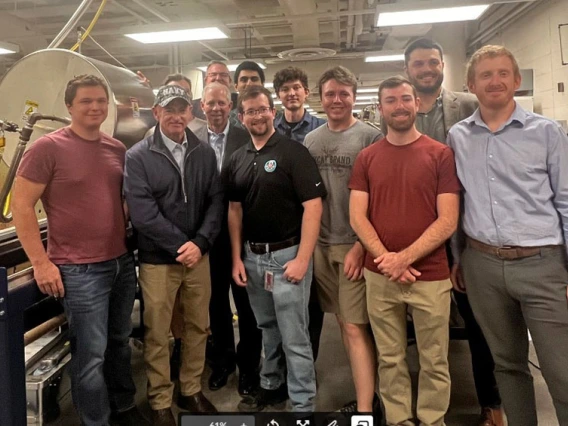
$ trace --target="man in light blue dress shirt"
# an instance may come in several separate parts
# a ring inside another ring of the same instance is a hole
[[[474,53],[468,65],[467,78],[469,90],[479,99],[479,110],[450,129],[447,142],[454,149],[458,174],[464,189],[464,207],[463,224],[466,246],[452,272],[466,289],[475,315],[487,339],[496,364],[495,371],[509,425],[534,426],[538,425],[533,381],[528,365],[529,344],[527,328],[530,332],[543,375],[553,399],[559,425],[568,426],[568,320],[566,248],[568,237],[568,138],[559,125],[552,120],[524,110],[512,98],[521,81],[518,64],[511,52],[500,46],[486,46]]]

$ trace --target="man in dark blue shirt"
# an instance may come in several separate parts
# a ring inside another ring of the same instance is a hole
[[[304,104],[310,92],[308,86],[308,78],[306,73],[298,67],[289,67],[279,71],[275,74],[273,83],[276,94],[284,106],[284,112],[275,119],[274,126],[277,132],[301,143],[303,143],[307,133],[326,123],[326,120],[317,117],[307,112],[304,106]]]

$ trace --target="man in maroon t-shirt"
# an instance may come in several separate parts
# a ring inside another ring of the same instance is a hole
[[[419,104],[415,89],[409,81],[399,77],[386,79],[379,87],[380,111],[388,127],[388,136],[360,152],[355,163],[350,182],[350,218],[352,227],[367,250],[364,275],[366,280],[368,312],[379,355],[380,393],[384,403],[387,424],[413,424],[411,383],[406,360],[407,329],[406,324],[407,313],[413,317],[420,362],[417,409],[417,417],[422,425],[443,425],[450,398],[450,380],[448,362],[450,291],[452,287],[444,243],[457,228],[460,186],[456,174],[453,152],[450,148],[418,132],[414,126]]]
[[[68,82],[65,94],[65,100],[72,122],[70,126],[57,130],[38,139],[25,153],[18,171],[14,190],[13,207],[14,222],[18,236],[34,269],[34,276],[39,288],[43,293],[62,299],[69,324],[72,357],[70,367],[73,401],[83,425],[108,425],[110,415],[118,424],[138,426],[148,424],[135,407],[134,398],[136,390],[132,379],[129,340],[131,329],[130,317],[134,302],[136,279],[133,257],[127,251],[125,237],[125,216],[122,199],[122,188],[125,148],[122,143],[101,132],[100,127],[108,115],[108,89],[100,78],[90,75],[81,75]],[[48,219],[48,245],[46,253],[42,244],[34,207],[41,198]]]

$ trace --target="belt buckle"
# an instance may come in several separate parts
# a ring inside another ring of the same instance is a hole
[[[510,250],[515,248],[512,246],[503,246],[497,248],[497,257],[502,260],[510,260],[514,258],[515,257],[511,258],[510,256],[505,255],[501,253],[501,250]]]

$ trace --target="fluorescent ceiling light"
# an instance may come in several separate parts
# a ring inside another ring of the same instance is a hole
[[[227,67],[230,72],[234,72],[242,61],[238,61],[240,62],[230,63],[226,63]],[[259,61],[255,61],[259,66],[262,69],[266,69],[266,65],[263,62]],[[202,70],[200,71],[206,72],[207,70],[207,65],[202,65],[204,66],[197,66],[197,69]]]
[[[352,113],[359,113],[363,110],[359,109],[354,109],[353,108]]]
[[[309,104],[304,104],[305,109],[306,108],[309,108],[310,107]]]
[[[18,45],[12,43],[4,42],[0,42],[0,55],[18,53],[20,49]]]
[[[378,95],[373,95],[375,96],[369,95],[365,95],[361,96],[356,96],[356,101],[369,100],[369,101],[375,99],[375,100],[378,99]]]
[[[420,9],[404,11],[392,12],[379,12],[377,23],[377,27],[382,27],[407,25],[465,21],[478,19],[490,5],[488,4],[481,4],[481,5],[446,7],[427,9]]]
[[[274,101],[274,105],[282,105],[282,101]]]
[[[267,82],[264,85],[264,87],[269,89],[273,88],[273,83]]]
[[[379,54],[377,55],[373,55],[365,56],[365,62],[385,62],[404,61],[405,57],[404,58],[404,54]]]
[[[357,93],[373,93],[378,94],[378,87],[374,87],[376,88],[357,88]]]
[[[126,34],[125,35],[130,38],[145,44],[179,42],[190,41],[209,40],[229,38],[226,34],[217,27],[207,27],[205,28],[183,29],[166,31],[146,32]]]
[[[356,105],[370,105],[374,103],[370,101],[366,102],[359,102],[357,101],[353,104]]]

